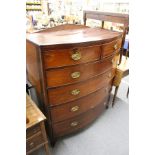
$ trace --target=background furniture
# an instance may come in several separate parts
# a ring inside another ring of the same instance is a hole
[[[127,34],[125,40],[125,41],[123,46],[121,59],[121,63],[119,64],[118,65],[116,69],[116,72],[115,77],[113,81],[113,86],[115,86],[115,90],[114,95],[112,102],[112,106],[114,106],[116,97],[117,95],[118,89],[120,85],[122,78],[123,78],[129,75],[129,39]],[[127,98],[129,94],[129,85],[128,88],[126,96]],[[128,29],[127,31],[129,31]]]
[[[123,78],[128,75],[129,75],[129,61],[128,63],[129,59],[127,56],[122,56],[122,59],[121,64],[118,65],[116,69],[116,73],[113,81],[113,86],[115,86],[115,90],[114,95],[112,102],[112,106],[114,106],[115,102],[115,101],[119,87],[122,79]],[[129,93],[129,88],[128,86],[127,95],[126,94],[127,98]]]
[[[97,118],[104,110],[108,103],[107,101],[109,96],[113,78],[115,73],[115,69],[117,65],[119,50],[121,47],[122,37],[121,39],[122,33],[114,32],[107,30],[90,28],[82,25],[67,25],[69,24],[59,26],[32,34],[27,34],[26,50],[27,54],[27,78],[36,89],[39,98],[44,107],[48,122],[48,129],[52,145],[57,138],[77,131],[85,127]]]
[[[129,57],[129,35],[130,34],[126,35],[125,42],[123,48],[123,55]]]
[[[44,123],[45,117],[35,104],[27,94],[26,97],[26,153],[29,154],[41,147],[44,146],[47,155],[51,155],[50,154],[48,146],[48,142],[45,129]]]
[[[99,20],[103,21],[101,23],[101,27],[104,28],[104,22],[106,21],[110,22],[115,23],[123,24],[122,29],[123,32],[122,41],[120,53],[121,54],[120,57],[120,62],[121,64],[121,60],[123,51],[123,47],[125,40],[126,34],[128,33],[129,21],[129,16],[128,14],[114,13],[107,12],[95,11],[90,11],[84,10],[83,15],[84,25],[86,25],[87,18],[88,19],[92,19]]]
[[[104,28],[104,22],[107,21],[109,22],[123,24],[121,27],[123,33],[121,46],[120,53],[120,60],[116,69],[116,72],[115,77],[113,82],[113,86],[115,86],[115,90],[113,99],[112,104],[113,107],[115,100],[119,86],[121,82],[121,79],[129,74],[128,60],[127,56],[129,56],[129,42],[126,37],[129,31],[129,16],[128,14],[114,13],[107,12],[95,11],[89,11],[85,10],[83,15],[84,25],[86,25],[87,18],[88,19],[92,19],[99,20],[103,21],[101,23],[101,28]],[[122,56],[125,55],[124,57]],[[122,60],[123,58],[123,62]],[[128,91],[129,93],[129,90]]]

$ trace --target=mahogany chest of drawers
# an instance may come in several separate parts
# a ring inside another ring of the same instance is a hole
[[[44,111],[48,121],[48,131],[51,138],[51,142],[55,141],[58,137],[75,132],[85,127],[97,118],[104,110],[108,103],[107,101],[109,96],[113,78],[115,74],[115,70],[119,56],[119,51],[122,41],[122,34],[120,33],[97,28],[91,28],[81,25],[63,25],[31,34],[27,34],[26,48],[27,78],[36,89],[40,102],[44,107]]]

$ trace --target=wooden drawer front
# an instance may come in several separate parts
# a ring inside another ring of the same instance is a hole
[[[121,48],[122,39],[118,39],[118,40],[105,44],[102,45],[102,56],[104,57],[112,55],[114,52],[119,51],[117,50]]]
[[[108,85],[112,78],[112,70],[110,70],[105,73],[96,77],[93,78],[86,81],[85,81],[78,83],[62,87],[58,88],[50,89],[48,91],[49,103],[53,105],[56,105],[72,101],[96,91],[97,90],[103,87]]]
[[[43,140],[42,134],[35,136],[32,138],[26,141],[26,150],[27,152],[33,150],[31,149],[35,149],[37,146],[42,144],[43,142],[44,144],[44,138]]]
[[[112,64],[111,59],[107,59],[109,60],[103,60],[103,62],[98,62],[86,64],[73,66],[71,67],[67,67],[60,69],[51,69],[50,71],[46,71],[47,83],[47,87],[54,87],[69,84],[88,79],[100,74],[104,73],[105,72],[111,68],[112,68]]]
[[[40,125],[38,124],[36,125],[35,126],[30,128],[26,130],[26,138],[28,138],[36,134],[41,131]]]
[[[110,87],[107,86],[89,95],[78,100],[72,101],[74,102],[68,102],[70,103],[60,105],[52,108],[51,111],[52,118],[53,122],[57,122],[62,121],[68,119],[72,117],[74,117],[93,108],[105,100],[105,99],[108,96]]]
[[[77,131],[77,130],[82,128],[86,126],[90,123],[98,117],[96,116],[99,116],[105,108],[105,101],[103,101],[103,102],[93,109],[92,109],[85,113],[79,116],[77,116],[68,120],[58,123],[57,123],[53,125],[54,131],[55,136],[57,137],[65,135],[70,133],[73,132]]]
[[[49,68],[53,68],[57,67],[73,65],[78,64],[89,62],[93,61],[98,60],[100,59],[100,55],[101,47],[99,46],[93,46],[91,47],[86,47],[70,49],[59,50],[55,50],[47,51],[43,52],[43,58],[45,69]]]

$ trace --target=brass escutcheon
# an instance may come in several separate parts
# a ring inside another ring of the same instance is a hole
[[[76,61],[81,59],[81,53],[78,51],[77,51],[71,55],[71,58]]]
[[[79,125],[78,124],[78,123],[79,122],[75,121],[70,124],[72,127]]]
[[[79,106],[75,106],[71,108],[71,111],[74,112],[79,110]]]
[[[80,92],[80,90],[76,89],[74,90],[72,90],[71,93],[73,95],[78,95]]]
[[[73,72],[71,75],[71,77],[75,79],[80,77],[80,72]]]

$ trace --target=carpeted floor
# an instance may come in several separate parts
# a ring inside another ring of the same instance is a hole
[[[87,128],[80,132],[70,136],[65,137],[59,140],[56,144],[54,148],[50,148],[52,155],[128,155],[129,153],[129,120],[129,108],[128,99],[126,98],[126,94],[128,86],[128,77],[124,78],[122,82],[118,92],[118,96],[116,99],[116,103],[114,107],[113,108],[109,107],[109,109],[104,112],[98,119]],[[33,153],[33,155],[44,155],[44,151],[45,150],[41,149]]]

